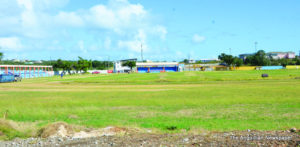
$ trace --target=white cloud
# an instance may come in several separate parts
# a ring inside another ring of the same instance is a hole
[[[46,10],[58,8],[65,6],[69,1],[70,0],[17,0],[18,5],[21,7],[23,7],[28,10],[36,10],[40,11],[41,10]],[[14,0],[10,0],[12,1]]]
[[[147,41],[147,36],[144,31],[145,30],[137,30],[139,31],[135,34],[134,39],[135,40],[124,41],[122,40],[118,42],[118,47],[120,48],[124,48],[130,50],[130,51],[139,52],[141,51],[141,44],[143,48],[143,51],[148,51],[149,48],[148,47],[147,43],[146,39]]]
[[[176,55],[180,57],[182,57],[184,54],[180,51],[176,51]]]
[[[64,50],[72,50],[74,47],[82,52],[87,52],[87,50],[95,50],[101,47],[104,49],[116,49],[129,51],[129,53],[134,52],[140,52],[140,45],[143,44],[144,51],[149,51],[150,46],[147,41],[147,39],[166,40],[167,29],[162,25],[152,22],[151,14],[145,9],[143,5],[136,3],[131,3],[127,0],[111,0],[106,4],[98,4],[86,9],[80,9],[73,11],[67,11],[60,8],[66,5],[69,0],[0,0],[0,27],[5,29],[0,29],[0,37],[17,36],[9,38],[1,38],[1,46],[8,49],[29,50],[43,49],[43,51]],[[104,41],[103,45],[99,45],[99,40]],[[10,8],[1,7],[1,4],[4,4]],[[54,40],[58,40],[54,43],[52,41]],[[111,43],[116,41],[116,44]],[[9,9],[15,9],[12,11]],[[22,40],[23,46],[20,40]],[[6,39],[7,41],[2,41]]]
[[[109,28],[115,28],[117,23],[117,18],[116,20],[115,13],[111,10],[107,9],[106,6],[102,5],[98,5],[93,7],[89,10],[89,15],[88,13],[85,17],[85,19],[98,27]]]
[[[147,12],[145,11],[143,6],[139,4],[133,5],[135,4],[128,4],[128,5],[118,10],[116,14],[117,14],[117,17],[121,20],[119,21],[125,22],[125,24],[131,23],[132,20],[138,20],[138,21],[144,18],[147,14]]]
[[[59,24],[69,26],[80,27],[84,25],[84,22],[81,17],[74,12],[61,12],[56,16],[55,17],[55,22],[57,22]]]
[[[194,41],[192,42],[199,43],[203,42],[206,38],[203,36],[201,36],[197,34],[195,34],[192,39]]]
[[[86,53],[87,53],[87,50],[84,45],[84,41],[83,40],[79,40],[81,41],[78,41],[78,46],[81,52]]]
[[[104,42],[104,48],[106,49],[110,49],[111,47],[111,39],[108,37],[107,36]]]
[[[41,38],[45,38],[52,32],[51,28],[54,27],[53,22],[54,17],[48,13],[48,11],[59,6],[63,2],[67,2],[67,0],[63,0],[60,2],[57,0],[49,1],[51,0],[16,0],[20,11],[20,14],[16,16],[11,16],[11,17],[19,19],[18,20],[15,25],[19,28],[19,32],[16,32],[20,35],[22,35],[29,38],[33,38],[37,39]]]
[[[141,42],[134,40],[136,41],[120,41],[118,42],[118,46],[121,48],[126,48],[132,51],[136,52],[140,52],[141,50]]]
[[[93,24],[96,27],[110,29],[114,30],[117,32],[123,29],[133,28],[138,25],[143,23],[143,22],[146,18],[147,12],[142,5],[138,4],[131,4],[125,0],[122,0],[120,4],[119,2],[121,1],[115,0],[111,0],[109,4],[107,5],[98,5],[94,6],[88,10],[86,14],[82,14],[83,19],[89,24]]]
[[[159,26],[154,27],[152,33],[156,34],[163,40],[167,39],[166,38],[167,33],[168,33],[166,28],[163,26],[159,25]]]
[[[32,12],[33,8],[32,0],[17,0],[17,2],[19,5],[19,6],[23,7],[28,10],[31,10]]]
[[[108,29],[113,30],[116,32],[122,32],[123,29],[134,28],[139,25],[146,21],[147,17],[147,12],[142,5],[138,4],[132,4],[125,0],[110,0],[109,4],[105,5],[101,4],[100,5],[96,5],[87,10],[83,10],[71,12],[66,12],[62,11],[56,16],[56,19],[60,24],[74,26],[83,26],[84,23],[88,27],[92,27]]]
[[[98,50],[98,46],[95,44],[93,44],[89,46],[88,49],[90,51],[97,51]]]
[[[22,45],[21,40],[20,42],[19,38],[15,37],[8,37],[4,38],[0,38],[0,45],[1,49],[6,50],[12,51],[16,51],[22,49],[23,46]]]

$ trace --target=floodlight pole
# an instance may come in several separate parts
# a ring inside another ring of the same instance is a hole
[[[144,61],[143,58],[143,45],[141,43],[141,57],[142,63]]]
[[[258,42],[255,42],[255,52],[257,52],[257,46]]]
[[[191,71],[190,62],[191,61],[190,58],[190,53],[188,57],[190,59],[188,59],[189,71]]]
[[[109,70],[109,63],[110,57],[108,56],[107,66],[107,70]]]

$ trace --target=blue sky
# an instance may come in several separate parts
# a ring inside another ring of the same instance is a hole
[[[79,56],[89,59],[104,60],[114,60],[130,58],[140,58],[140,47],[143,43],[144,59],[157,60],[178,61],[188,57],[195,59],[205,59],[216,58],[221,52],[230,53],[229,47],[233,55],[244,53],[251,53],[255,51],[254,42],[258,42],[258,48],[267,51],[293,51],[298,54],[300,47],[300,1],[296,0],[225,0],[162,0],[77,0],[0,0],[0,51],[5,53],[5,59],[59,59],[57,58],[75,60]]]

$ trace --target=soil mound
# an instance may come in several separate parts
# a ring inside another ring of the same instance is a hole
[[[76,127],[63,122],[58,122],[49,125],[41,129],[38,134],[40,134],[37,136],[44,138],[51,138],[60,137],[65,138],[63,137],[78,138],[88,138],[95,137],[108,136],[112,136],[122,134],[120,135],[125,134],[127,133],[127,129],[123,128],[115,127],[108,127],[100,129],[90,129],[76,128]]]
[[[60,122],[56,122],[58,123],[54,123],[47,126],[43,128],[39,131],[39,136],[43,138],[54,137],[70,137],[74,132],[74,130],[72,126],[67,124],[68,123]]]

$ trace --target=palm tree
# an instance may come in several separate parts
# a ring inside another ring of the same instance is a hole
[[[0,63],[2,61],[3,57],[3,53],[1,51],[0,53]]]

